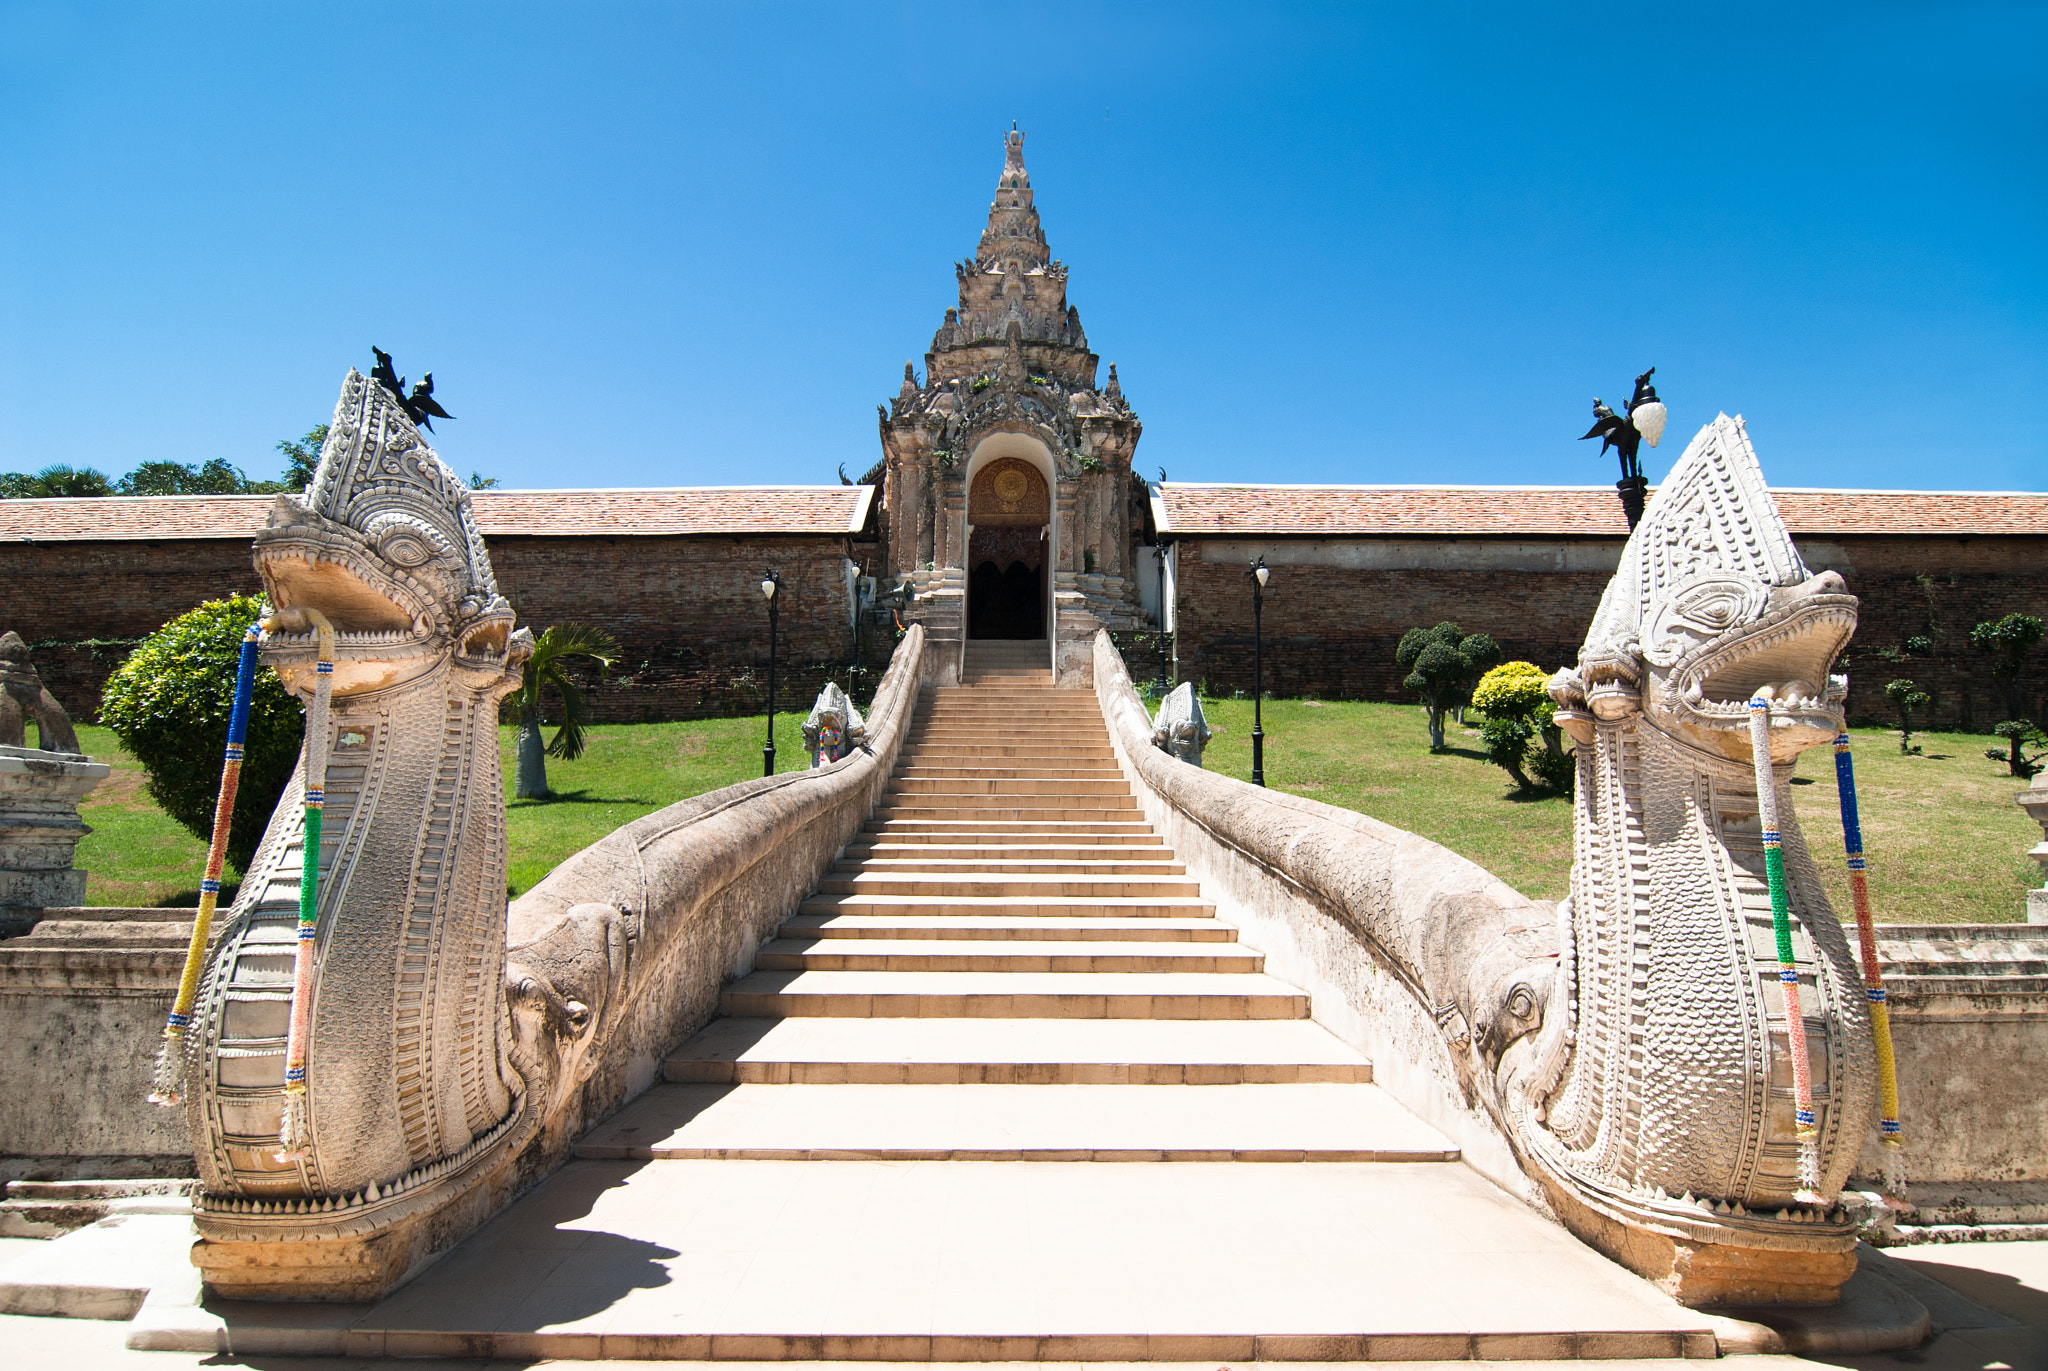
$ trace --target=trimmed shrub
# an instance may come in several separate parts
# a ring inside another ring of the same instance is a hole
[[[1502,658],[1495,640],[1483,633],[1466,635],[1456,622],[1444,621],[1430,628],[1410,628],[1397,645],[1396,664],[1408,672],[1402,687],[1424,699],[1432,751],[1441,751],[1444,747],[1444,717],[1450,710],[1464,707],[1475,679]]]
[[[145,768],[147,790],[165,812],[203,839],[210,838],[233,699],[237,662],[243,633],[263,614],[262,601],[239,595],[202,604],[147,637],[107,681],[98,715]],[[255,680],[242,770],[230,831],[228,858],[237,867],[247,866],[296,764],[303,733],[303,710],[271,670],[259,667]]]
[[[1562,733],[1554,724],[1555,705],[1548,694],[1546,673],[1527,661],[1510,661],[1494,668],[1482,676],[1472,693],[1471,705],[1488,716],[1480,735],[1490,761],[1504,768],[1522,789],[1548,788],[1570,790],[1576,766],[1562,746]]]

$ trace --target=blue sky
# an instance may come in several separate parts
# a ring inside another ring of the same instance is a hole
[[[1090,336],[1145,422],[1139,467],[1187,481],[1594,483],[1617,475],[1583,433],[1594,393],[1622,402],[1636,371],[1655,363],[1673,432],[1643,463],[1654,479],[1717,408],[1746,415],[1770,480],[1783,485],[2048,489],[2048,6],[1837,6],[1131,5],[207,4],[103,6],[7,2],[0,25],[0,470],[224,457],[257,476],[276,472],[275,443],[329,416],[343,371],[381,344],[410,376],[429,368],[450,411],[436,444],[452,465],[526,487],[827,481],[877,458],[874,409],[928,344],[984,221],[1010,120],[1019,120],[1047,232]]]

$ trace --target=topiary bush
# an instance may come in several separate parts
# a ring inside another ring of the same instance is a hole
[[[1575,770],[1571,757],[1563,751],[1561,730],[1554,723],[1555,705],[1548,694],[1547,677],[1535,664],[1517,660],[1498,665],[1483,675],[1472,692],[1472,706],[1488,716],[1480,735],[1490,761],[1505,768],[1521,789],[1570,789]],[[1531,748],[1540,737],[1542,746]]]
[[[1423,697],[1432,752],[1444,749],[1444,715],[1464,705],[1474,681],[1488,668],[1499,662],[1502,655],[1494,639],[1483,633],[1466,635],[1455,622],[1443,621],[1431,628],[1410,628],[1397,645],[1396,664],[1408,672],[1402,688]]]
[[[239,648],[247,627],[259,619],[265,606],[257,599],[239,595],[204,603],[145,638],[105,685],[98,717],[145,767],[147,791],[168,814],[203,839],[210,838],[232,705]],[[254,683],[242,771],[230,831],[227,859],[239,868],[247,866],[296,764],[303,733],[303,710],[270,669],[259,667]]]

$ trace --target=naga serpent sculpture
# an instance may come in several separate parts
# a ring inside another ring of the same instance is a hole
[[[1873,1117],[1878,1081],[1870,1021],[1856,961],[1793,816],[1787,788],[1795,758],[1841,733],[1846,682],[1828,671],[1856,628],[1858,602],[1835,572],[1810,573],[1777,513],[1740,420],[1721,415],[1701,430],[1649,504],[1602,599],[1577,664],[1550,681],[1558,722],[1578,743],[1571,896],[1559,907],[1561,955],[1540,1030],[1501,1070],[1501,1100],[1516,1146],[1568,1227],[1690,1302],[1828,1302],[1855,1268],[1855,1223],[1837,1202]],[[1796,972],[1817,1120],[1806,1141],[1809,1175],[1802,1177],[1786,1004],[1774,942],[1751,723],[1753,700],[1768,702],[1768,780],[1777,797]]]
[[[867,716],[864,747],[815,770],[752,780],[648,814],[566,861],[508,908],[504,799],[497,731],[499,701],[517,687],[533,642],[498,591],[465,486],[422,439],[414,418],[391,388],[350,371],[308,492],[278,498],[253,553],[273,610],[257,651],[291,691],[312,702],[321,657],[332,662],[318,855],[312,969],[291,1037],[308,777],[303,754],[211,950],[179,1061],[198,1168],[193,1259],[213,1293],[242,1299],[370,1300],[400,1284],[562,1163],[582,1130],[646,1086],[679,1033],[710,1017],[723,971],[743,965],[843,847],[878,797],[915,706],[924,636],[915,626],[899,645]],[[287,1052],[303,1049],[303,1112],[279,1147],[288,1101]]]
[[[307,1144],[296,1156],[281,1156],[275,1141],[285,1103],[285,1045],[304,842],[305,758],[280,801],[215,946],[194,1015],[195,1088],[186,1097],[203,1191],[198,1213],[209,1282],[237,1294],[307,1294],[300,1279],[266,1270],[280,1240],[300,1240],[360,1273],[325,1296],[351,1299],[389,1282],[391,1264],[333,1239],[388,1233],[472,1187],[517,1133],[528,1085],[512,1059],[504,983],[506,850],[497,733],[498,701],[516,687],[532,642],[497,589],[464,483],[427,447],[403,405],[384,388],[350,371],[309,490],[277,498],[254,553],[274,613],[259,654],[293,693],[311,699],[318,646],[313,619],[323,615],[336,630],[321,845],[317,966],[307,1024]]]

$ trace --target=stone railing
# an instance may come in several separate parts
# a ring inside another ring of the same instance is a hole
[[[1178,761],[1152,746],[1152,726],[1113,641],[1105,631],[1094,640],[1094,686],[1117,756],[1146,814],[1249,945],[1266,954],[1268,972],[1311,993],[1315,1020],[1372,1059],[1375,1079],[1401,1103],[1456,1140],[1468,1161],[1503,1187],[1541,1206],[1544,1202],[1513,1153],[1488,1075],[1499,1054],[1503,1007],[1493,987],[1518,985],[1517,967],[1547,978],[1558,943],[1554,908],[1520,895],[1479,866],[1425,839],[1357,813],[1255,786]]]
[[[925,632],[914,624],[896,649],[868,714],[866,748],[821,768],[751,780],[688,799],[628,824],[566,861],[510,906],[506,964],[522,1070],[530,1080],[548,1079],[551,1099],[543,1105],[539,1157],[529,1152],[527,1170],[556,1165],[579,1133],[656,1080],[662,1055],[714,1015],[721,984],[750,970],[754,952],[811,891],[871,813],[887,783],[915,710],[924,664]]]
[[[813,888],[871,813],[885,786],[914,713],[923,669],[924,633],[914,626],[898,645],[870,712],[867,749],[820,768],[750,780],[680,802],[626,825],[564,862],[509,908],[503,956],[511,1061],[520,1083],[520,1101],[494,1134],[481,1135],[462,1153],[381,1185],[357,1201],[276,1200],[200,1193],[194,1258],[211,1290],[230,1297],[329,1301],[376,1299],[424,1267],[569,1159],[579,1134],[657,1081],[662,1057],[714,1015],[723,982],[749,971],[755,952]]]

